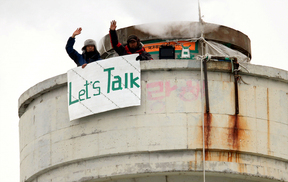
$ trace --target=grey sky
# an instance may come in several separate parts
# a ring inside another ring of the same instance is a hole
[[[175,1],[165,0],[139,0],[135,1],[129,0],[84,0],[80,1],[72,0],[51,0],[47,1],[37,0],[0,0],[0,48],[1,52],[0,57],[1,64],[0,71],[0,96],[1,100],[0,107],[0,119],[1,123],[0,132],[0,181],[10,182],[19,181],[19,167],[20,163],[19,156],[18,121],[19,121],[17,108],[20,95],[32,86],[48,78],[64,73],[77,65],[69,58],[65,50],[65,45],[68,38],[79,27],[83,28],[82,34],[76,37],[75,49],[80,50],[85,40],[89,38],[94,38],[98,44],[100,39],[108,33],[111,20],[115,19],[119,28],[139,24],[176,21],[198,21],[198,0],[179,0]],[[249,36],[252,47],[252,64],[259,64],[288,70],[288,65],[286,55],[288,44],[288,26],[286,22],[288,15],[288,0],[201,0],[201,9],[204,21],[230,27],[240,31]]]

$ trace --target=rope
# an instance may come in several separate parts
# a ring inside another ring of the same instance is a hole
[[[242,82],[240,82],[241,80],[244,84],[249,85],[251,84],[249,84],[243,80],[242,76],[238,75],[235,75],[235,76],[239,82],[240,83]]]
[[[249,74],[251,72],[244,66],[242,64],[238,63],[241,67],[245,69]]]
[[[202,145],[203,145],[202,149],[203,161],[202,160],[203,164],[203,182],[205,182],[205,169],[206,171],[205,166],[206,168],[205,163],[205,132],[204,134],[205,130],[204,113],[204,104],[203,87],[203,63],[204,59],[205,59],[203,55],[200,57],[202,57],[201,62],[201,96],[202,108],[201,106],[202,114],[202,135],[203,141]],[[203,41],[201,42],[202,46],[201,46],[202,48],[202,55],[203,53]],[[206,40],[202,37],[203,35],[203,33],[202,33],[200,38],[202,38],[202,40]]]
[[[102,40],[102,43],[105,53],[107,53],[107,56],[104,58],[106,58],[112,54],[113,53],[109,53],[106,49],[104,43],[104,37]]]

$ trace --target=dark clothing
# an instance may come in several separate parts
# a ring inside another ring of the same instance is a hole
[[[74,62],[78,65],[76,66],[80,66],[86,63],[88,64],[89,63],[99,60],[101,60],[100,55],[95,46],[95,52],[90,52],[86,53],[84,50],[82,54],[79,54],[73,47],[75,42],[75,38],[69,37],[68,41],[67,42],[66,47],[65,47],[68,54],[70,58],[74,60]]]
[[[118,42],[118,38],[116,30],[110,30],[109,33],[112,46],[114,49],[119,55],[120,56],[130,54],[139,53],[139,56],[135,59],[138,60],[153,60],[153,59],[149,53],[145,51],[145,49],[140,43],[140,39],[138,42],[138,48],[134,49],[130,48],[128,44],[124,46],[120,43]]]

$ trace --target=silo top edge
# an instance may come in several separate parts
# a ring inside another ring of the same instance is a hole
[[[50,78],[39,83],[33,86],[27,90],[19,97],[18,102],[18,116],[21,117],[25,113],[26,109],[31,102],[38,97],[48,92],[60,87],[67,85],[67,74],[65,73],[60,75]],[[200,61],[194,60],[178,60],[171,59],[167,60],[161,60],[141,61],[141,70],[145,72],[146,71],[160,71],[179,70],[196,71],[200,71],[201,68]],[[288,83],[288,71],[276,68],[259,65],[255,65],[248,63],[241,63],[245,68],[238,73],[241,75],[246,75],[260,77],[280,81]],[[219,61],[215,62],[211,61],[207,63],[207,68],[209,72],[231,72],[231,63],[227,62]]]
[[[197,22],[183,21],[178,22],[169,22],[151,23],[135,25],[117,29],[118,36],[119,42],[126,44],[127,40],[127,37],[132,34],[137,35],[140,39],[142,41],[157,39],[161,39],[166,40],[170,39],[193,38],[197,38],[201,37],[201,33],[203,33],[203,37],[207,40],[213,41],[227,45],[236,50],[240,51],[251,59],[251,42],[248,36],[240,31],[226,26],[210,23],[204,22],[204,24]],[[107,51],[111,50],[112,48],[110,41],[110,37],[108,33],[101,39],[99,46],[99,50],[100,54],[104,54]]]
[[[54,89],[62,86],[67,84],[67,76],[65,72],[64,74],[58,75],[51,78],[45,80],[31,87],[27,90],[19,97],[18,102],[18,116],[21,117],[24,113],[29,104],[36,98],[45,93],[50,91]]]

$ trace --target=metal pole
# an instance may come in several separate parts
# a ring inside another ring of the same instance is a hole
[[[203,85],[203,80],[204,82],[203,75],[203,63],[204,59],[201,59],[201,86],[200,84],[201,88],[201,103],[202,103],[201,107],[202,123],[202,131],[203,145],[202,154],[203,158],[202,163],[203,161],[203,182],[205,182],[205,130],[204,113],[204,102]]]
[[[238,115],[239,113],[239,104],[238,99],[239,101],[238,96],[238,73],[239,63],[238,65],[237,61],[233,60],[234,68],[234,83],[235,87],[234,85],[235,89],[235,114]]]
[[[203,60],[204,73],[205,89],[205,93],[206,109],[206,110],[207,115],[210,111],[209,100],[208,83],[207,68],[207,60],[205,60],[207,59]]]

